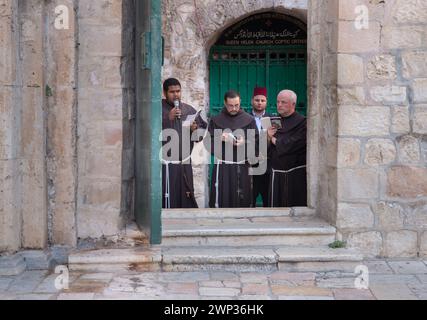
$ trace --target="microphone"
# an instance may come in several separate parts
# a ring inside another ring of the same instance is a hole
[[[179,100],[174,100],[174,107],[178,109],[180,109],[180,104]],[[180,114],[178,117],[177,115],[177,119],[181,119],[181,118]]]

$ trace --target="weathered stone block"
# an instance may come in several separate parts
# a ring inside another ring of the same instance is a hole
[[[342,54],[338,54],[337,59],[338,57],[338,85],[349,85],[363,83],[364,79],[364,66],[363,59],[356,55]]]
[[[338,88],[337,90],[338,100],[338,104],[341,105],[364,105],[365,103],[365,95],[364,88],[362,87],[357,87],[353,86],[350,88]]]
[[[46,247],[48,238],[47,203],[47,183],[45,167],[45,160],[23,160],[21,165],[22,179],[22,221],[23,247],[31,249],[43,249]]]
[[[80,206],[78,210],[79,213],[77,219],[78,233],[77,237],[82,239],[91,238],[100,238],[104,236],[111,236],[118,235],[120,231],[122,220],[121,222],[120,214],[119,210],[97,210],[85,208]]]
[[[419,26],[401,26],[397,27],[393,26],[387,26],[382,29],[382,44],[385,48],[390,49],[396,49],[403,48],[401,49],[422,47],[425,35],[425,31],[423,27]]]
[[[369,199],[376,198],[379,193],[379,172],[374,169],[338,169],[338,187],[337,185],[338,193],[338,199],[343,201],[347,200],[364,199]]]
[[[417,103],[423,103],[427,102],[427,78],[425,79],[415,79],[413,84],[414,98],[414,102]],[[427,74],[424,74],[425,77]],[[425,62],[426,63],[427,65],[427,62]]]
[[[370,228],[374,226],[374,216],[372,211],[369,205],[359,204],[355,204],[339,203],[337,213],[337,227],[340,229],[346,229],[355,230],[361,228]]]
[[[405,215],[404,211],[400,205],[393,203],[380,202],[374,206],[374,212],[378,218],[378,227],[380,230],[384,230],[388,231],[393,230],[398,230],[402,228],[404,223]]]
[[[386,165],[391,163],[395,160],[396,156],[396,148],[392,140],[386,139],[372,139],[367,142],[365,149],[366,153],[365,158],[365,163],[372,166],[379,165]]]
[[[408,213],[406,223],[409,227],[414,228],[427,229],[427,205],[418,205],[412,212]]]
[[[83,28],[80,27],[80,36],[79,38],[81,42],[80,51],[80,55],[91,56],[91,57],[98,56],[109,57],[122,55],[122,42],[121,25],[116,25],[87,25]]]
[[[400,23],[425,23],[427,20],[427,2],[420,0],[397,0],[393,6],[393,11],[392,15],[395,22]]]
[[[121,194],[121,181],[93,180],[91,179],[82,181],[83,189],[83,204],[97,208],[113,209],[120,210]]]
[[[367,0],[349,0],[345,1],[339,1],[339,19],[344,20],[354,21],[358,15],[355,11],[357,6],[366,6],[369,11],[369,16],[370,20],[381,20],[384,14],[384,4],[381,4],[381,2],[374,2]]]
[[[390,109],[387,107],[367,107],[345,106],[339,107],[339,135],[358,136],[364,137],[365,136],[388,136],[390,132]]]
[[[372,231],[373,232],[354,233],[350,234],[347,240],[348,248],[355,248],[361,251],[365,256],[374,257],[378,257],[381,253],[383,240],[380,232]]]
[[[399,155],[399,160],[401,164],[413,163],[417,163],[420,161],[421,157],[420,147],[418,139],[412,136],[403,136],[398,139]]]
[[[386,257],[393,258],[397,257],[402,258],[406,257],[408,258],[417,256],[417,232],[413,231],[406,231],[402,230],[388,233],[385,237],[384,246],[384,254]]]
[[[103,1],[98,1],[82,2],[79,6],[79,16],[85,23],[92,24],[92,23],[103,24],[120,23],[122,16],[122,1],[109,1],[101,0]]]
[[[121,178],[121,165],[122,155],[121,150],[97,149],[99,150],[91,150],[91,152],[87,154],[85,161],[84,171],[86,176],[101,178]]]
[[[121,122],[106,122],[104,126],[104,140],[105,138],[104,145],[107,146],[119,146],[122,144],[123,138],[123,123]]]
[[[410,132],[410,117],[409,108],[407,107],[395,107],[391,109],[392,115],[392,117],[391,132],[397,134],[406,134]]]
[[[390,169],[387,174],[387,194],[392,197],[413,198],[421,197],[425,197],[427,193],[427,168],[397,166]]]
[[[361,141],[354,139],[348,139],[338,138],[338,148],[337,152],[338,158],[338,162],[337,166],[340,168],[351,167],[355,166],[359,163],[360,159],[361,147]]]
[[[81,114],[79,119],[80,125],[85,124],[92,126],[95,120],[123,120],[123,91],[116,89],[108,89],[97,90],[90,88],[80,88],[79,93],[79,110]]]
[[[362,29],[360,30],[356,29],[354,21],[349,22],[345,21],[340,21],[339,24],[338,49],[338,52],[343,53],[350,53],[375,52],[379,50],[380,42],[380,26],[378,22],[371,21],[368,29]],[[357,41],[354,39],[357,38]]]
[[[421,107],[416,107],[413,116],[413,129],[414,133],[423,134],[427,134],[427,108]]]
[[[411,52],[406,52],[402,54],[403,70],[403,76],[407,79],[418,78],[427,76],[427,51],[409,51]]]
[[[396,66],[395,57],[390,55],[379,55],[372,58],[369,62],[367,66],[367,75],[369,79],[376,80],[392,80],[397,78],[397,73]]]
[[[405,105],[407,102],[407,87],[391,86],[383,86],[381,87],[375,87],[372,89],[370,91],[372,99],[376,102],[382,103],[386,105],[390,104],[394,105],[396,104]]]

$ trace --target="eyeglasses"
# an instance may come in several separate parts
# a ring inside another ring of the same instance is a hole
[[[240,105],[234,106],[226,105],[226,108],[229,110],[235,110],[233,109],[238,110],[240,109]]]

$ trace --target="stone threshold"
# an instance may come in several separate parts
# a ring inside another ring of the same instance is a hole
[[[312,217],[316,215],[316,210],[308,207],[296,207],[292,208],[258,208],[230,209],[223,208],[219,209],[206,208],[190,209],[162,209],[162,219],[190,219],[213,218],[244,218],[267,217],[284,217],[286,216],[291,217],[308,216]]]
[[[290,247],[286,246],[274,247],[252,247],[248,248],[236,247],[179,247],[156,246],[149,248],[119,249],[105,249],[71,253],[69,260],[70,271],[100,272],[125,271],[133,270],[138,271],[198,271],[202,270],[233,271],[267,271],[282,270],[282,264],[297,266],[296,271],[307,266],[303,264],[315,262],[321,264],[313,267],[312,271],[340,270],[341,267],[333,268],[326,264],[326,269],[322,267],[321,263],[351,264],[352,269],[363,260],[363,256],[357,252],[349,249],[332,249],[325,247]]]

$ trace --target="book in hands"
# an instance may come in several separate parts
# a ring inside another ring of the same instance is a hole
[[[281,129],[282,127],[281,118],[279,117],[264,117],[262,118],[261,119],[261,124],[263,129],[267,130],[271,128],[272,127],[276,127],[277,129]]]
[[[188,115],[186,119],[183,123],[183,126],[187,126],[190,127],[196,120],[199,115],[200,115],[201,111],[200,109],[199,111],[194,114],[190,115]]]

